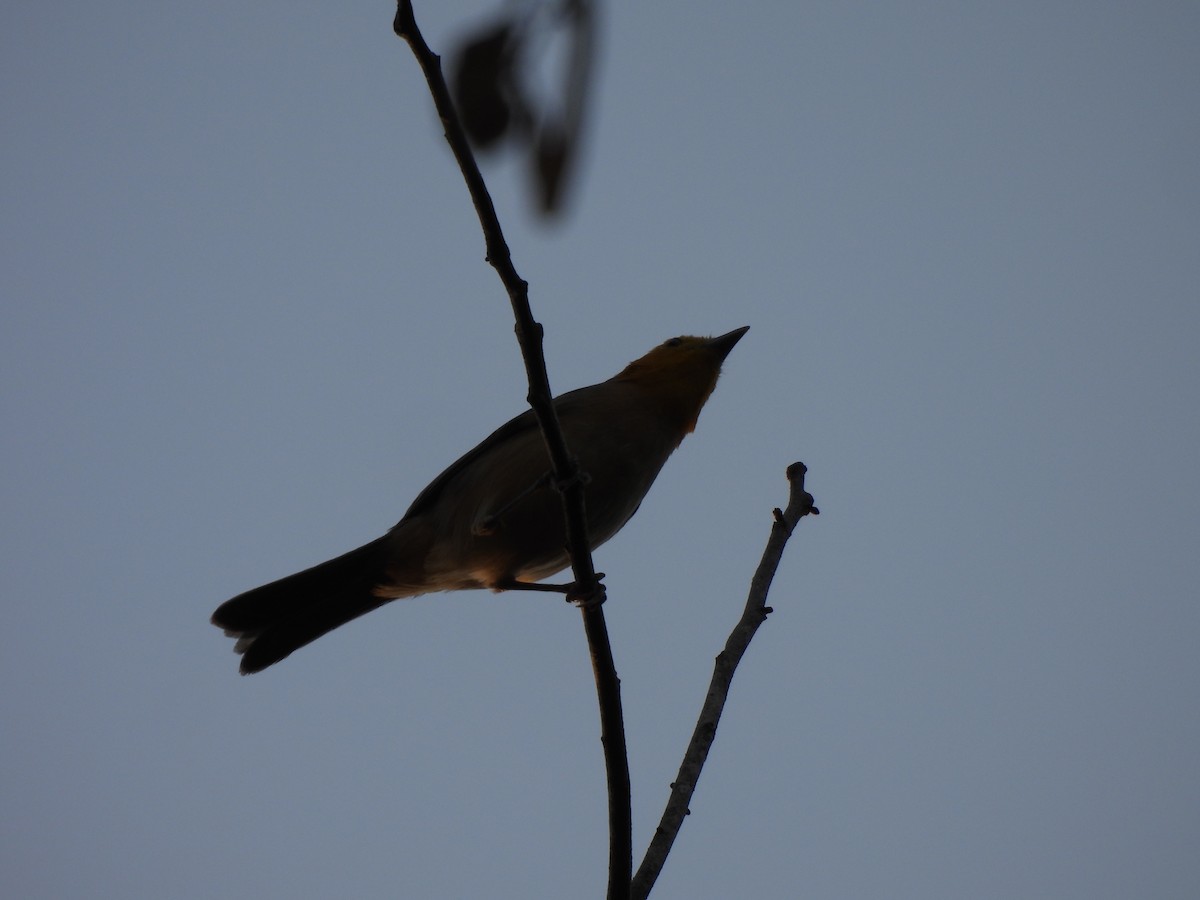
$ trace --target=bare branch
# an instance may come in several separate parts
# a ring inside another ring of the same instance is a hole
[[[601,604],[604,595],[591,558],[584,506],[583,483],[576,460],[570,455],[555,411],[542,348],[543,328],[533,317],[528,298],[528,284],[517,274],[491,199],[454,106],[441,69],[440,57],[429,48],[418,28],[410,0],[399,0],[393,31],[409,44],[424,74],[448,142],[462,172],[484,234],[488,262],[495,268],[509,296],[516,322],[515,329],[525,365],[529,386],[528,399],[543,433],[558,490],[563,500],[568,549],[596,680],[602,727],[601,734],[609,785],[610,852],[608,897],[612,900],[623,900],[629,896],[632,856],[630,782],[619,687]]]
[[[659,825],[634,879],[630,896],[635,900],[645,900],[659,875],[685,818],[690,813],[689,804],[715,736],[734,673],[756,631],[772,610],[764,604],[786,544],[799,520],[806,515],[820,513],[804,486],[806,467],[798,462],[788,467],[787,477],[791,486],[787,510],[774,509],[772,530],[759,565],[752,579],[748,597],[741,618],[729,636],[722,652],[717,656],[708,692]]]

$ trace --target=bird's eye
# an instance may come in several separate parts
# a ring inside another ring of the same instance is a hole
[[[665,342],[664,346],[670,347],[674,347],[679,346],[682,342],[682,337],[673,337]]]

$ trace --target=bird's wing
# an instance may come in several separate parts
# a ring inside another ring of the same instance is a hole
[[[497,429],[480,443],[457,460],[435,478],[414,500],[402,518],[402,522],[425,511],[436,502],[440,493],[453,478],[478,459],[503,444],[539,427],[532,410],[526,410]],[[554,400],[558,416],[568,415],[574,410],[579,394],[589,388],[580,388],[561,395]]]

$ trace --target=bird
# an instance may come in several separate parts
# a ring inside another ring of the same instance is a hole
[[[210,621],[235,640],[242,675],[260,672],[332,630],[391,601],[433,592],[470,589],[566,591],[569,586],[539,583],[568,566],[563,508],[552,478],[549,457],[533,410],[527,410],[503,425],[439,474],[415,499],[399,522],[383,536],[330,560],[238,595],[218,606]],[[669,456],[695,427],[701,410],[715,388],[724,360],[748,329],[748,325],[716,337],[680,336],[663,342],[607,380],[559,395],[553,402],[567,445],[582,473],[589,544],[593,550],[617,533],[634,515]]]

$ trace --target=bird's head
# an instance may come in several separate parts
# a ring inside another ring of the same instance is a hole
[[[613,380],[634,383],[652,393],[662,404],[667,414],[678,418],[682,430],[680,438],[694,429],[700,411],[715,387],[724,359],[750,327],[744,326],[717,337],[680,336],[667,340],[627,366]]]

